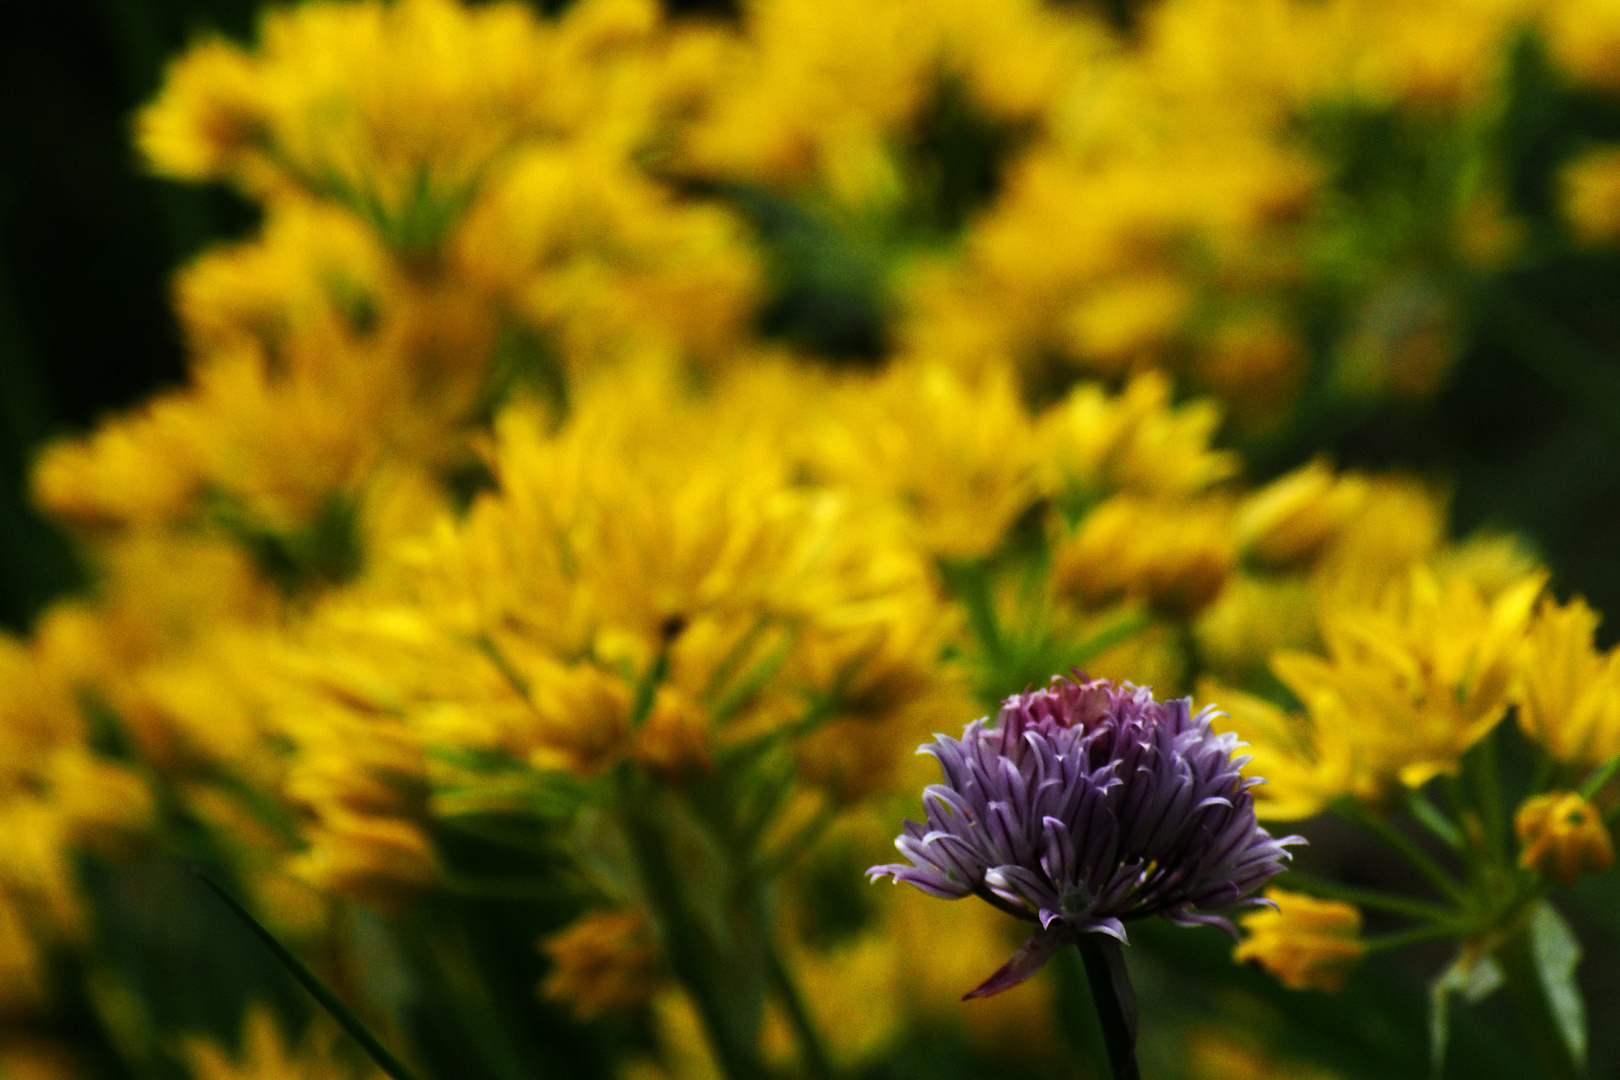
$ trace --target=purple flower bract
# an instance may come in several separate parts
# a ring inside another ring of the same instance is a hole
[[[1124,922],[1159,915],[1181,925],[1215,924],[1236,935],[1226,912],[1266,902],[1253,896],[1289,857],[1286,846],[1304,842],[1298,837],[1275,839],[1257,823],[1249,788],[1261,780],[1242,778],[1237,736],[1212,731],[1213,706],[1193,714],[1189,698],[1158,702],[1146,688],[1076,675],[1076,679],[1055,678],[1048,688],[1006,699],[992,727],[984,718],[968,725],[960,741],[941,734],[918,750],[937,758],[945,781],[924,789],[926,824],[908,820],[895,845],[910,862],[869,869],[870,878],[891,877],[948,900],[975,895],[1039,926],[1008,963],[968,997],[996,994],[1033,975],[1053,952],[1091,931],[1126,939]]]

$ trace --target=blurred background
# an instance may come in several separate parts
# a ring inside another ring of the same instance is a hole
[[[1515,533],[1548,569],[1557,596],[1583,595],[1598,612],[1620,609],[1620,249],[1576,237],[1564,205],[1569,163],[1593,147],[1620,141],[1620,95],[1559,72],[1533,35],[1508,45],[1502,94],[1467,152],[1494,163],[1501,215],[1515,222],[1512,250],[1460,269],[1411,259],[1412,274],[1343,290],[1376,298],[1369,325],[1427,318],[1437,288],[1447,356],[1418,393],[1343,393],[1343,358],[1322,342],[1341,333],[1342,296],[1303,296],[1309,369],[1286,422],[1245,423],[1245,390],[1210,384],[1230,405],[1219,442],[1245,453],[1248,480],[1259,486],[1324,455],[1342,470],[1414,472],[1449,492],[1450,534]],[[0,35],[0,591],[0,625],[25,635],[51,600],[85,586],[97,572],[30,501],[29,470],[45,443],[90,432],[100,420],[186,382],[187,360],[171,287],[176,272],[212,246],[254,236],[262,210],[225,181],[179,182],[152,175],[134,146],[134,113],[158,94],[169,62],[208,34],[250,45],[266,5],[228,0],[69,0],[12,5]],[[1448,957],[1439,943],[1379,963],[1339,998],[1285,991],[1259,972],[1231,967],[1227,943],[1144,926],[1139,989],[1149,1023],[1166,1016],[1195,1031],[1209,986],[1271,1010],[1255,1020],[1268,1039],[1317,1063],[1288,1069],[1214,1038],[1200,1075],[1321,1076],[1320,1062],[1344,1059],[1348,1075],[1365,1075],[1425,1051],[1426,982]],[[791,212],[783,201],[727,190],[757,229],[772,272],[753,330],[763,339],[822,355],[835,370],[868,370],[899,334],[859,228]],[[1423,199],[1396,208],[1387,193],[1451,182],[1425,124],[1363,117],[1330,154],[1340,217],[1409,236],[1425,234]],[[194,897],[177,908],[199,928],[130,931],[153,985],[191,978],[198,940],[222,951],[203,962],[210,979],[234,970],[291,1016],[308,1011],[282,975],[210,905]],[[930,180],[923,233],[954,229],[1001,193],[996,140],[943,105],[908,137],[930,161],[955,162]],[[1580,978],[1592,1020],[1592,1076],[1620,1076],[1620,1035],[1606,1019],[1620,1015],[1620,905],[1612,876],[1582,878],[1565,911],[1586,947]],[[1449,1076],[1534,1075],[1502,994],[1456,1017]],[[1410,886],[1413,879],[1346,826],[1313,820],[1308,867],[1329,874],[1348,866],[1370,883]],[[974,1068],[922,1032],[888,1063],[866,1069],[871,1077],[971,1076]],[[540,1034],[557,1039],[556,1075],[595,1076],[617,1031],[580,1033],[550,1016]],[[1150,17],[1152,5],[1115,0],[1075,6],[1130,44]],[[226,1037],[235,1035],[236,1004],[214,1016],[206,984],[170,1011]],[[68,1009],[52,1023],[69,1041],[104,1039],[94,1022]],[[667,2],[668,15],[734,21],[732,4]],[[1060,995],[1085,1001],[1079,971],[1072,963],[1055,973]],[[527,995],[539,971],[532,956],[508,975]],[[168,904],[180,890],[166,878],[142,902]],[[1620,641],[1620,625],[1599,628],[1600,647]],[[1312,132],[1335,130],[1333,116],[1319,116]],[[832,896],[846,864],[831,859]],[[1279,1015],[1300,1026],[1277,1036]],[[170,1076],[112,1068],[108,1075]],[[534,5],[550,17],[566,4]]]
[[[24,481],[32,450],[48,437],[86,431],[98,418],[184,379],[183,357],[169,290],[172,273],[210,244],[251,234],[257,210],[223,184],[182,184],[148,175],[132,142],[133,112],[157,92],[166,63],[189,42],[213,32],[248,43],[261,5],[222,0],[74,3],[18,7],[2,43],[5,156],[0,168],[3,276],[0,280],[0,375],[5,379],[1,620],[19,630],[44,603],[79,578],[70,549],[29,507]],[[1271,446],[1252,464],[1260,479],[1284,472],[1326,448],[1343,467],[1405,467],[1449,478],[1458,533],[1490,526],[1523,534],[1554,567],[1559,590],[1585,594],[1599,611],[1620,607],[1620,561],[1611,556],[1620,529],[1620,340],[1620,259],[1607,252],[1574,249],[1542,235],[1498,283],[1505,296],[1481,296],[1460,327],[1460,358],[1439,394],[1403,408],[1387,405],[1335,417],[1331,428]],[[1528,57],[1499,134],[1513,210],[1545,224],[1555,219],[1559,170],[1580,149],[1620,137],[1620,109],[1604,94],[1561,87]],[[672,11],[728,14],[729,4],[675,3]],[[1123,2],[1109,17],[1129,21],[1135,5]]]

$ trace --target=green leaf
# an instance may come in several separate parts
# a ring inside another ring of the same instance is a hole
[[[1437,1079],[1442,1076],[1449,1034],[1449,1000],[1454,994],[1469,1004],[1477,1004],[1502,986],[1505,980],[1500,967],[1489,957],[1473,959],[1465,955],[1460,957],[1431,984],[1430,1046],[1431,1052],[1431,1075]]]
[[[1549,903],[1543,902],[1536,909],[1530,925],[1531,944],[1538,975],[1560,1036],[1577,1068],[1584,1068],[1587,1049],[1587,1035],[1584,1003],[1574,974],[1581,958],[1581,947],[1566,921]]]

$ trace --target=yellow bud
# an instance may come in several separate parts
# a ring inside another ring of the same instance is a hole
[[[550,1000],[568,1002],[581,1019],[640,1004],[650,996],[656,981],[658,956],[652,928],[640,912],[606,911],[587,914],[556,935],[540,943],[553,965],[540,990]]]
[[[1582,871],[1603,872],[1613,865],[1614,853],[1610,835],[1597,809],[1575,792],[1550,792],[1530,799],[1521,806],[1515,818],[1515,830],[1521,845],[1520,866],[1526,869],[1534,869],[1567,885],[1572,884]]]
[[[1259,910],[1241,919],[1248,936],[1234,950],[1234,960],[1254,960],[1290,988],[1337,992],[1366,949],[1360,938],[1361,916],[1355,905],[1272,888],[1264,895],[1278,906],[1276,910]]]

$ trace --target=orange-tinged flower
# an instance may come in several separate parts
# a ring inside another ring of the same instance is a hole
[[[1515,814],[1515,831],[1521,844],[1520,867],[1534,869],[1567,885],[1572,884],[1582,872],[1601,873],[1614,865],[1614,850],[1609,831],[1596,807],[1576,792],[1550,792],[1528,799]]]
[[[561,932],[541,942],[542,948],[554,966],[541,987],[546,998],[569,1004],[578,1017],[589,1018],[646,1002],[658,985],[659,952],[652,927],[645,916],[635,911],[599,911],[584,915]]]

